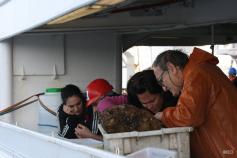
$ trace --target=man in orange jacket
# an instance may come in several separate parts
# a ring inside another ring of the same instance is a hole
[[[194,127],[194,131],[191,134],[191,154],[192,158],[196,157],[199,158],[237,158],[237,96],[236,98],[237,90],[228,79],[227,76],[215,65],[219,62],[217,58],[209,53],[195,47],[190,57],[180,51],[174,50],[168,50],[157,56],[157,57],[153,64],[153,67],[157,80],[164,90],[169,90],[175,96],[180,96],[176,107],[168,107],[162,112],[156,114],[156,117],[162,121],[167,127],[175,127],[190,126]]]

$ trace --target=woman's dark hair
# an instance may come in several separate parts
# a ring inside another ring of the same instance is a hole
[[[81,91],[77,86],[70,84],[62,88],[61,93],[61,97],[64,105],[65,105],[69,97],[76,96],[77,96],[81,99],[83,108],[83,112],[85,111],[86,107],[86,99]]]
[[[153,70],[146,70],[139,72],[132,76],[129,80],[127,86],[128,99],[128,103],[136,106],[140,108],[144,108],[143,107],[142,103],[139,100],[137,96],[139,94],[141,94],[147,91],[152,94],[159,94],[163,95],[163,91],[162,87],[158,84]]]

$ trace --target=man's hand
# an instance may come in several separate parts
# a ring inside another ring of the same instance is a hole
[[[158,119],[159,120],[161,120],[163,113],[164,112],[159,112],[155,114],[154,117]]]
[[[78,138],[91,138],[93,134],[92,133],[89,129],[81,124],[77,124],[79,125],[75,128],[75,133]]]

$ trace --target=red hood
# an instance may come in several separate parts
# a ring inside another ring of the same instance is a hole
[[[193,51],[189,58],[189,64],[194,65],[201,64],[199,63],[207,62],[211,64],[217,65],[219,62],[218,58],[207,52],[201,49],[194,47]]]

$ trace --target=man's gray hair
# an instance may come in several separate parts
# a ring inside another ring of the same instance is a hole
[[[163,52],[159,55],[158,55],[153,63],[152,67],[154,67],[154,68],[158,66],[164,71],[168,70],[167,69],[167,65],[165,65],[169,62],[176,66],[180,67],[182,70],[188,62],[189,60],[188,55],[183,52],[179,50],[168,50]]]

